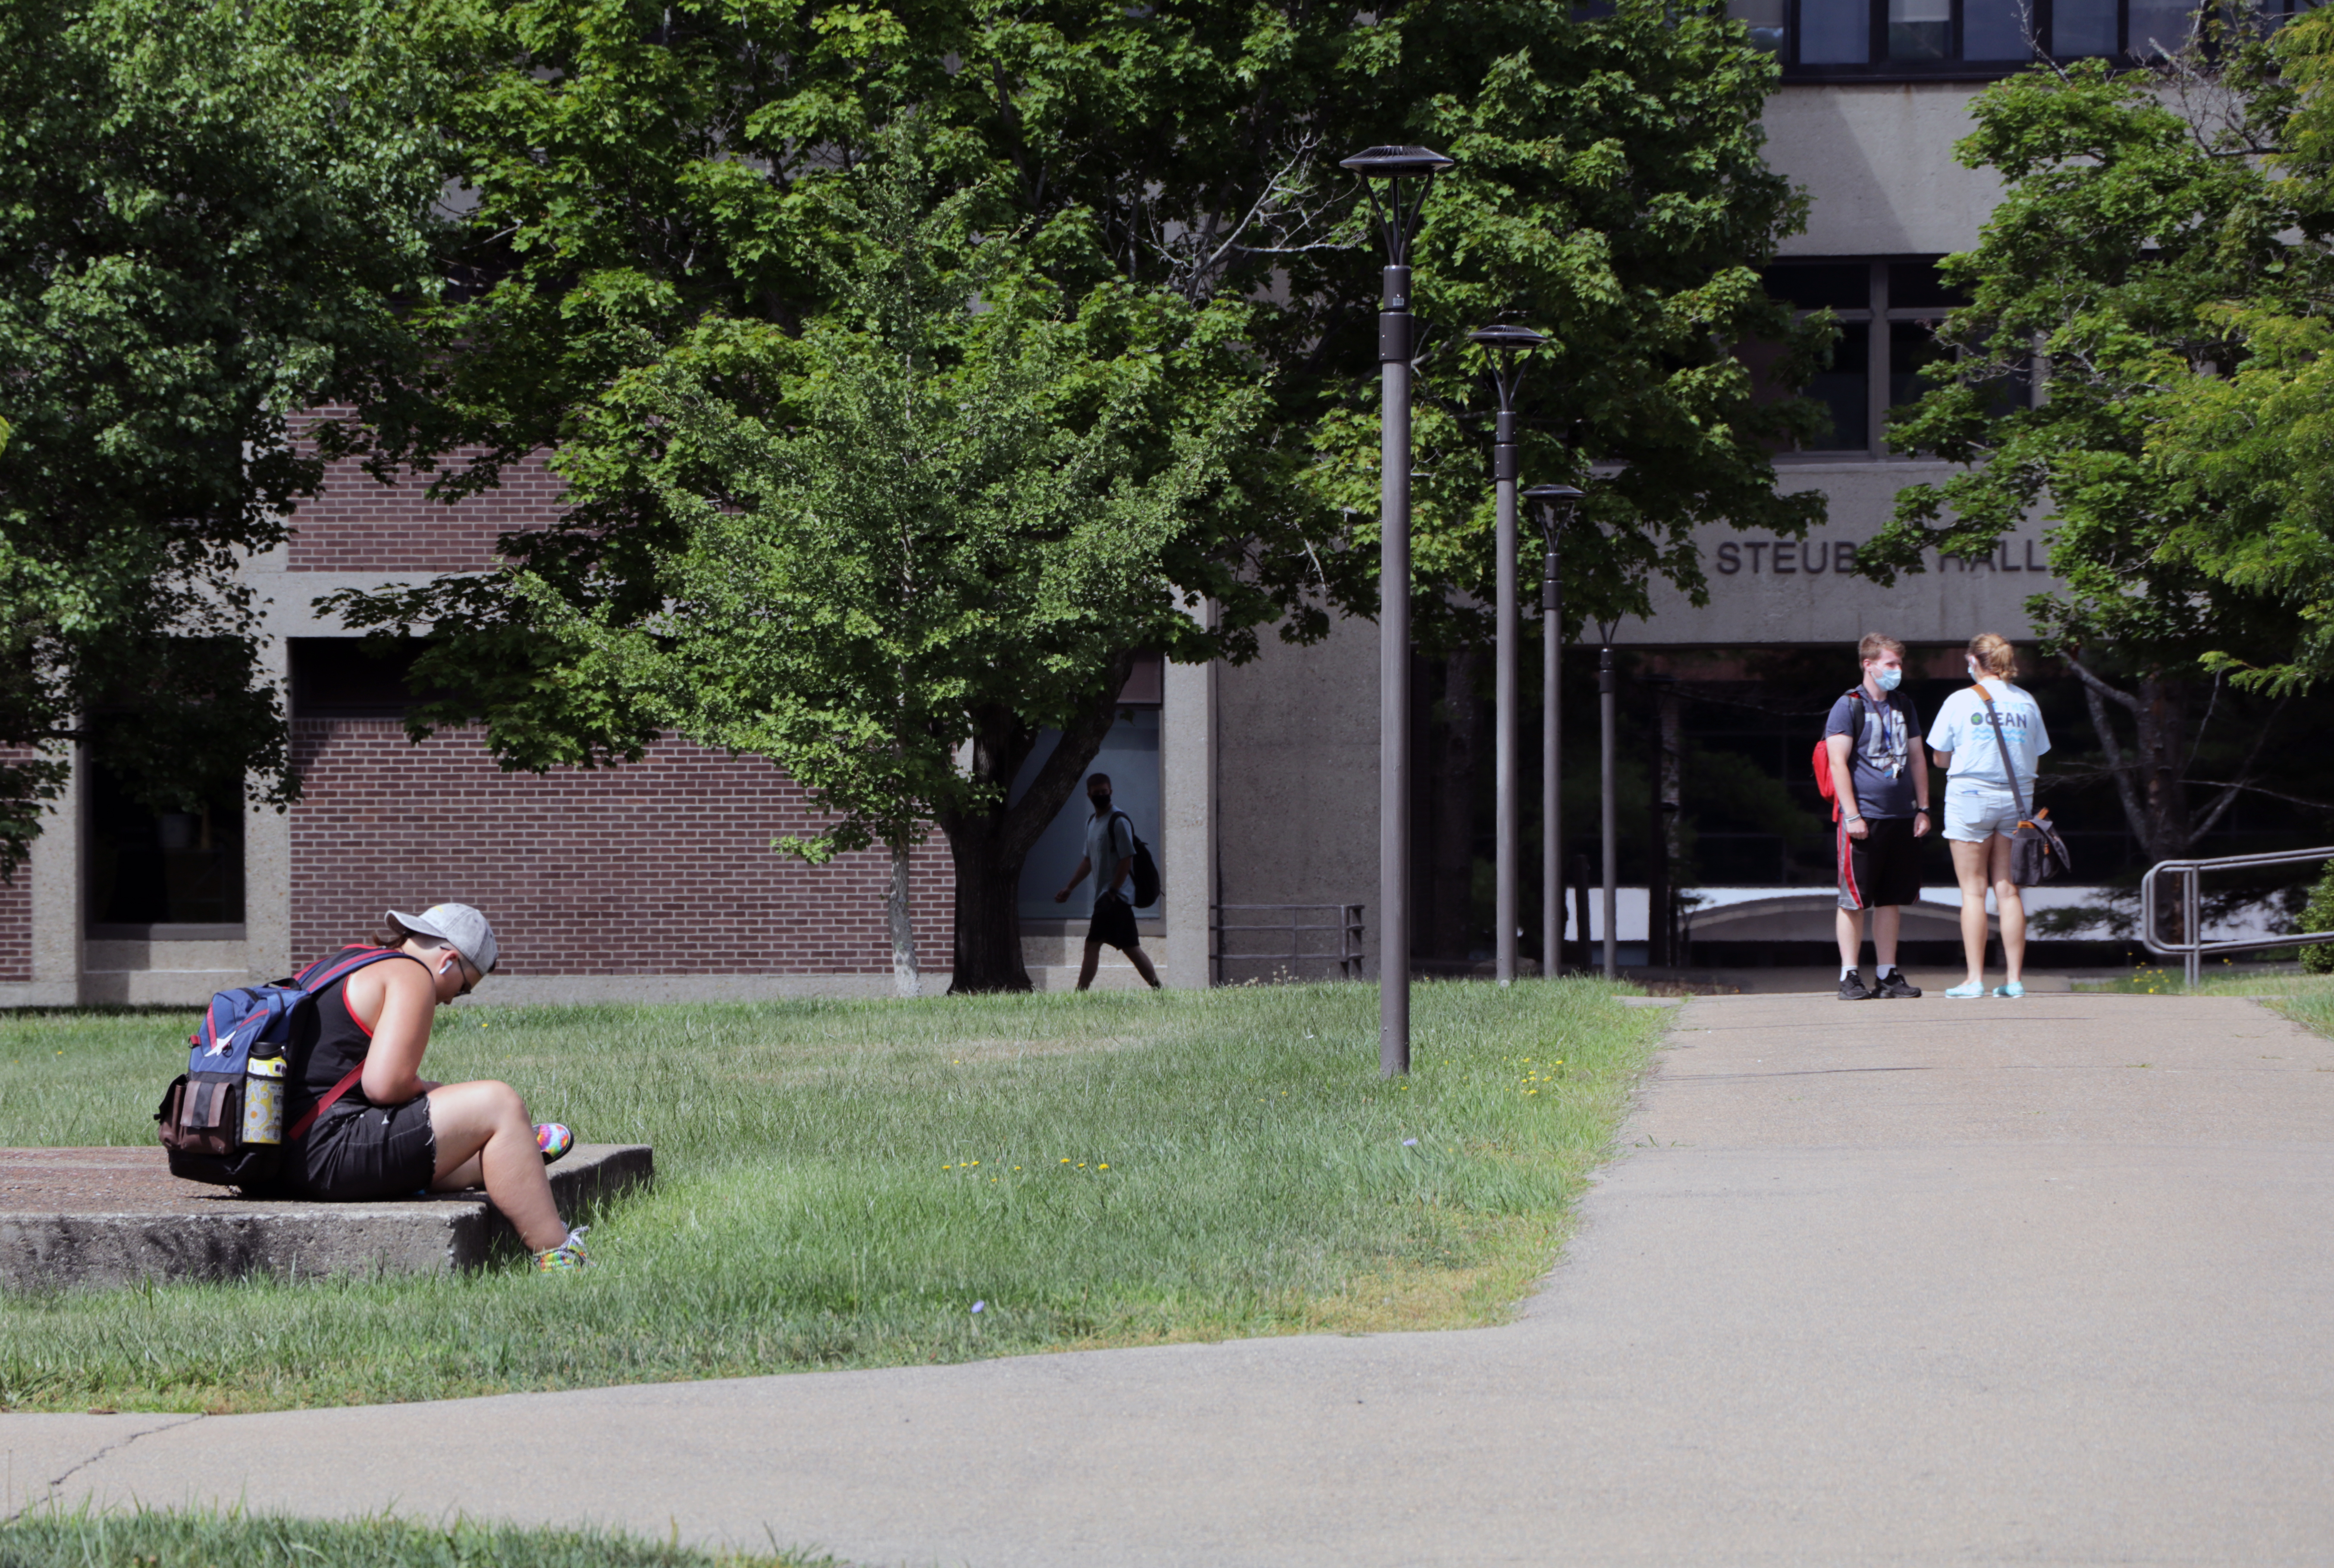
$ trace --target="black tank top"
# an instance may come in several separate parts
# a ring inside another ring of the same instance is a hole
[[[305,1012],[294,1031],[294,1057],[304,1050],[304,1064],[288,1096],[285,1114],[287,1126],[297,1122],[349,1072],[362,1063],[371,1045],[371,1034],[350,1007],[345,990],[354,972],[316,993],[314,1007]],[[333,1121],[370,1104],[360,1080],[320,1120]],[[421,961],[408,954],[400,956],[417,964]]]

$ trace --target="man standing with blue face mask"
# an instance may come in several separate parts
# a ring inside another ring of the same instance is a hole
[[[1825,734],[1835,797],[1838,898],[1836,928],[1842,967],[1837,995],[1842,1001],[1920,996],[1896,967],[1902,904],[1918,900],[1920,886],[1918,841],[1930,832],[1928,765],[1919,720],[1909,697],[1901,694],[1904,644],[1873,632],[1860,641],[1863,682],[1841,697],[1829,711]],[[1874,986],[1865,986],[1858,967],[1869,909],[1876,965]]]

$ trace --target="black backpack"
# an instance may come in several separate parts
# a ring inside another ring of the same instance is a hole
[[[1133,907],[1139,909],[1151,907],[1158,901],[1162,892],[1162,875],[1150,847],[1134,830],[1131,818],[1123,811],[1114,811],[1114,817],[1127,820],[1133,849],[1133,861],[1129,875]],[[1096,868],[1095,873],[1099,878],[1103,873],[1101,868]]]

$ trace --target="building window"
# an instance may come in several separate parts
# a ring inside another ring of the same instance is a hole
[[[199,938],[228,935],[215,928],[238,927],[245,918],[244,814],[240,789],[231,784],[212,788],[190,806],[158,812],[138,799],[121,777],[102,765],[91,765],[85,798],[89,935],[100,938]]]
[[[409,679],[412,664],[426,645],[420,639],[383,647],[355,638],[296,638],[289,640],[290,716],[295,719],[400,719],[421,694],[410,689]]]
[[[1914,402],[1933,385],[1919,373],[1925,365],[1953,357],[1953,348],[1937,336],[1947,313],[1965,302],[1963,294],[1944,284],[1933,258],[1859,258],[1852,260],[1796,260],[1776,264],[1764,274],[1766,291],[1804,314],[1828,309],[1841,324],[1829,365],[1814,377],[1803,394],[1826,407],[1831,418],[1828,432],[1801,448],[1806,455],[1850,454],[1879,457],[1886,455],[1884,436],[1888,410]],[[2000,394],[1996,413],[2027,406],[2031,397],[2030,372],[2023,372]]]
[[[2197,7],[2182,0],[1731,0],[1729,13],[1750,27],[1753,43],[1781,56],[1787,76],[1805,78],[1907,77],[1984,78],[2007,74],[2031,61],[2039,43],[2059,60],[2101,56],[2134,61],[2160,57],[2189,41]],[[2265,0],[2262,13],[2272,24],[2309,6],[2310,0]]]

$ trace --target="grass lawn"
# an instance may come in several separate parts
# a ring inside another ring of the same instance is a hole
[[[1374,988],[1345,985],[879,1002],[458,1009],[442,1015],[426,1070],[435,1078],[503,1077],[585,1140],[653,1143],[658,1183],[595,1216],[592,1271],[543,1277],[512,1265],[466,1275],[283,1284],[265,1281],[16,1296],[0,1313],[0,1407],[225,1411],[955,1360],[1038,1351],[1285,1332],[1462,1326],[1500,1321],[1553,1259],[1584,1174],[1603,1157],[1667,1013],[1625,1006],[1599,981],[1423,985],[1414,992],[1414,1073],[1401,1083],[1377,1076]],[[155,1014],[54,1014],[0,1017],[0,1145],[145,1144],[161,1087],[183,1063],[188,1018]]]
[[[408,1564],[429,1568],[826,1568],[835,1561],[825,1556],[713,1554],[600,1530],[542,1530],[463,1521],[441,1526],[381,1517],[336,1523],[209,1511],[141,1510],[118,1514],[34,1510],[24,1519],[0,1525],[0,1563],[8,1568],[187,1568],[209,1564],[301,1565],[304,1568],[381,1568]]]
[[[2198,986],[2191,993],[2177,959],[2136,964],[2128,975],[2101,979],[2078,979],[2074,989],[2111,994],[2224,995],[2305,998],[2318,995],[2334,996],[2334,976],[2304,974],[2292,963],[2274,967],[2240,966],[2226,959],[2210,960],[2203,967]]]

